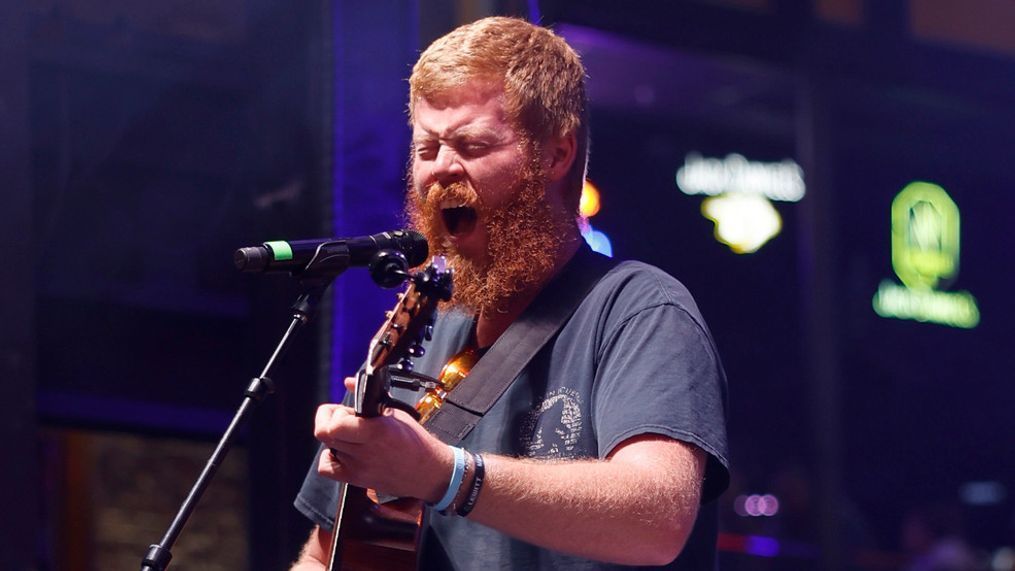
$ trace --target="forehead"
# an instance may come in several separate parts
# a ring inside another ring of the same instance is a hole
[[[503,89],[498,86],[473,81],[428,97],[419,97],[414,101],[413,112],[413,131],[414,137],[426,136],[447,137],[473,130],[492,130],[501,131],[511,129],[505,108]]]

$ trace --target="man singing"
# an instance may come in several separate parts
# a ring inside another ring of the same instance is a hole
[[[403,411],[391,410],[379,418],[359,418],[347,406],[327,404],[318,409],[314,432],[323,447],[294,505],[317,524],[293,569],[321,569],[327,558],[339,481],[433,504],[422,540],[420,566],[426,569],[608,569],[620,564],[697,570],[715,568],[716,500],[729,480],[725,423],[726,380],[711,336],[689,292],[677,281],[658,269],[639,262],[622,262],[603,272],[559,331],[547,342],[457,448],[444,444]],[[413,135],[407,214],[414,227],[426,234],[432,253],[446,255],[455,272],[452,306],[439,317],[432,342],[415,369],[435,377],[444,363],[464,350],[480,354],[497,340],[564,273],[602,262],[581,241],[576,215],[588,156],[588,114],[583,67],[576,53],[553,32],[518,19],[494,17],[463,26],[434,42],[421,56],[410,77],[409,112]],[[463,383],[484,383],[484,378],[467,377]]]

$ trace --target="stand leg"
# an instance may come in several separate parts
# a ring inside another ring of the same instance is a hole
[[[277,361],[283,355],[291,340],[302,325],[308,323],[313,310],[334,276],[304,281],[305,290],[293,305],[293,316],[288,328],[266,364],[260,376],[253,378],[244,393],[244,398],[237,411],[187,497],[184,501],[160,543],[150,545],[142,561],[141,571],[164,571],[172,558],[171,550],[184,526],[229,450],[234,440],[237,430],[249,416],[251,410],[267,396],[274,392],[274,384],[268,376],[269,372]]]

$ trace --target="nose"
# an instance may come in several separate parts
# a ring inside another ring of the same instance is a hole
[[[464,177],[465,173],[464,168],[461,162],[461,158],[453,149],[446,145],[443,145],[439,148],[437,156],[434,162],[432,174],[435,180],[443,185],[461,181]]]

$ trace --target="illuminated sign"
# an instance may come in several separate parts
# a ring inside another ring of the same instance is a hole
[[[893,201],[891,211],[892,233],[892,263],[894,271],[903,285],[899,285],[887,280],[882,281],[872,301],[875,312],[880,316],[936,323],[959,328],[973,328],[979,323],[980,315],[975,298],[967,291],[952,292],[942,291],[957,277],[960,257],[960,215],[956,205],[941,186],[925,182],[913,182],[906,186]]]
[[[750,161],[738,154],[730,154],[724,159],[706,158],[696,153],[691,153],[686,156],[684,166],[677,170],[676,181],[678,186],[684,194],[714,196],[724,194],[740,193],[760,195],[776,201],[796,202],[802,199],[805,193],[805,186],[801,166],[789,159],[776,163],[766,163]]]
[[[745,194],[732,194],[707,198],[702,204],[702,214],[715,223],[715,235],[717,240],[729,246],[736,254],[754,253],[781,230],[781,218],[771,203],[762,196]]]
[[[781,231],[782,222],[778,212],[769,200],[792,202],[800,201],[806,195],[802,168],[792,160],[770,163],[750,161],[738,154],[731,154],[722,159],[704,157],[697,153],[690,153],[685,158],[685,163],[676,173],[676,185],[686,195],[707,195],[701,206],[703,215],[714,222],[716,239],[738,254],[753,253]]]

